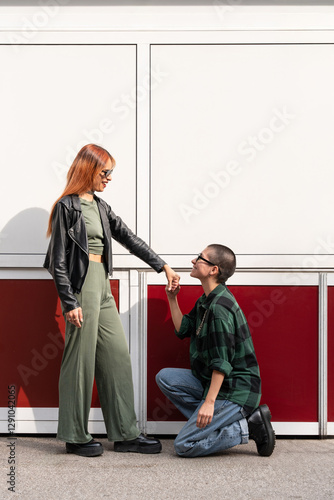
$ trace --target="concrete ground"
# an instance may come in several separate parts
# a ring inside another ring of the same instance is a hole
[[[113,444],[104,439],[99,439],[104,445],[104,455],[93,458],[85,458],[65,453],[64,444],[51,437],[18,437],[15,442],[15,483],[15,492],[8,491],[7,476],[10,472],[8,461],[11,440],[7,437],[0,437],[1,457],[1,476],[0,499],[17,498],[28,500],[78,499],[175,500],[211,500],[231,499],[235,500],[308,499],[334,499],[334,439],[321,440],[315,439],[278,439],[274,454],[268,458],[258,456],[254,442],[236,447],[225,452],[209,457],[193,459],[183,459],[174,454],[173,439],[162,439],[163,451],[157,455],[125,454],[113,452]]]

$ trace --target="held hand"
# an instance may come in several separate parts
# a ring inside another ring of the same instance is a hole
[[[198,414],[197,419],[196,426],[200,428],[204,428],[211,423],[213,417],[214,411],[214,403],[210,403],[205,401],[204,402],[200,408]]]
[[[180,276],[171,268],[166,264],[163,268],[165,272],[167,279],[168,283],[167,285],[168,291],[172,291],[176,290],[179,285]]]
[[[167,284],[165,288],[165,289],[167,297],[170,299],[172,299],[176,297],[180,290],[180,286],[181,285],[177,284],[176,288],[170,290]]]
[[[81,327],[83,321],[83,317],[82,308],[80,307],[75,309],[74,309],[66,313],[65,312],[66,319],[68,322],[74,325],[78,328],[82,328]]]

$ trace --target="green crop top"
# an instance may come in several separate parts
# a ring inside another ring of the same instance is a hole
[[[91,202],[86,200],[82,198],[79,198],[81,205],[83,216],[85,221],[88,239],[89,253],[99,255],[103,255],[104,247],[104,238],[100,215],[96,201],[94,200]]]

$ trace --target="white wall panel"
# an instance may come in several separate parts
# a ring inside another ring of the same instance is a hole
[[[223,45],[153,45],[152,50],[152,67],[158,64],[167,75],[161,85],[152,90],[151,119],[152,149],[151,197],[152,211],[152,245],[159,252],[174,254],[190,254],[199,251],[209,243],[220,242],[229,245],[239,254],[334,254],[334,248],[327,243],[333,236],[333,212],[332,191],[334,171],[331,165],[334,151],[331,128],[334,114],[334,45],[308,44]]]
[[[116,160],[116,168],[113,181],[102,196],[129,225],[135,229],[136,153],[136,116],[135,112],[136,96],[136,49],[134,45],[42,45],[38,46],[0,46],[0,96],[1,178],[2,194],[0,202],[0,254],[44,254],[47,244],[45,236],[48,213],[52,204],[64,189],[66,173],[76,154],[83,145],[91,142],[100,144],[109,150]],[[122,247],[114,247],[119,252]]]
[[[6,37],[11,42],[24,43],[32,37],[36,40],[40,38],[40,33],[52,29],[81,30],[90,31],[101,30],[105,31],[138,30],[157,31],[166,30],[174,32],[178,30],[186,31],[201,30],[258,30],[333,29],[334,13],[331,0],[316,2],[292,2],[267,2],[235,0],[219,0],[196,2],[162,1],[158,2],[138,1],[129,2],[119,1],[102,4],[97,2],[73,2],[69,0],[55,0],[28,2],[22,0],[22,6],[9,0],[6,6],[1,2],[0,31],[3,27],[20,25],[20,32]]]

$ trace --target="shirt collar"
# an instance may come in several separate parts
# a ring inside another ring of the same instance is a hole
[[[226,286],[225,284],[220,284],[216,287],[215,287],[213,291],[207,296],[206,297],[204,293],[200,299],[200,306],[205,307],[203,308],[208,309],[215,298],[216,296],[220,294],[225,290]]]

